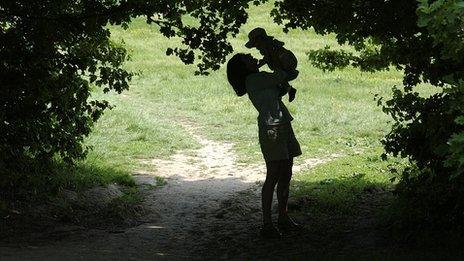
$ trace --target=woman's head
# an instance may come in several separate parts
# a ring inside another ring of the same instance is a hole
[[[258,61],[249,54],[238,53],[229,60],[227,64],[227,77],[229,82],[238,96],[243,96],[246,92],[246,88],[245,84],[246,78],[249,74],[254,73],[259,71],[258,66]]]

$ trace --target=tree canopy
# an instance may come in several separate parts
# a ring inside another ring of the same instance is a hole
[[[145,17],[148,23],[158,25],[161,33],[166,37],[181,36],[184,48],[167,49],[167,54],[176,54],[185,64],[193,63],[196,57],[198,61],[198,73],[206,73],[211,69],[219,69],[219,64],[224,63],[226,55],[232,52],[232,48],[227,38],[237,34],[241,25],[246,22],[247,16],[246,9],[250,1],[222,0],[218,1],[200,0],[178,1],[164,0],[152,1],[130,0],[35,1],[15,0],[7,0],[0,3],[0,125],[0,155],[2,165],[27,160],[48,160],[58,153],[65,160],[69,162],[85,157],[86,151],[82,144],[83,138],[90,133],[92,125],[110,105],[106,101],[90,100],[90,85],[103,88],[104,92],[115,91],[119,93],[128,88],[132,75],[121,67],[128,56],[123,46],[110,40],[110,31],[106,26],[110,24],[128,27],[131,19],[141,16]],[[194,26],[184,22],[186,16],[197,20]],[[194,49],[199,51],[196,55]]]
[[[393,98],[387,101],[378,98],[378,104],[383,106],[383,111],[393,117],[394,123],[391,130],[382,141],[387,154],[407,158],[411,164],[403,173],[396,191],[405,198],[410,198],[428,221],[438,221],[442,225],[460,225],[463,217],[464,150],[464,1],[454,0],[406,0],[341,1],[321,0],[306,1],[300,0],[284,0],[275,2],[277,8],[274,12],[277,22],[283,23],[287,29],[292,28],[314,29],[319,34],[335,33],[339,43],[353,46],[354,51],[333,50],[329,47],[319,50],[311,50],[309,55],[314,65],[324,70],[333,70],[351,65],[365,71],[373,72],[394,67],[404,72],[403,88],[393,87]],[[429,83],[439,88],[436,93],[428,97],[421,96],[416,90],[418,83]]]

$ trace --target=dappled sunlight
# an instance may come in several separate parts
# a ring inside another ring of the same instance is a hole
[[[386,188],[384,183],[369,182],[365,187],[356,187],[356,181],[363,178],[359,176],[327,182],[322,180],[293,182],[293,186],[314,190],[304,196],[291,196],[289,206],[290,214],[305,226],[305,230],[285,234],[282,241],[263,240],[258,233],[261,222],[261,207],[260,184],[251,184],[244,180],[232,177],[191,180],[174,175],[163,188],[157,189],[148,189],[146,199],[153,211],[157,211],[158,219],[124,232],[134,236],[144,234],[143,238],[150,242],[152,247],[171,257],[183,256],[192,258],[205,257],[212,258],[216,256],[265,258],[274,257],[294,257],[315,256],[323,254],[339,254],[359,252],[375,254],[391,252],[395,247],[386,240],[387,236],[378,217],[390,204],[391,192]],[[229,184],[227,190],[223,190],[225,183]],[[362,235],[370,235],[363,240]],[[274,210],[277,202],[274,198]]]
[[[237,163],[236,156],[232,149],[234,144],[215,141],[206,138],[202,135],[198,133],[198,126],[191,121],[185,120],[180,123],[183,127],[202,147],[194,150],[179,152],[173,155],[168,159],[144,159],[140,162],[145,165],[152,165],[156,170],[156,174],[142,170],[136,171],[137,174],[143,174],[147,175],[151,174],[165,178],[176,179],[180,179],[190,181],[231,178],[230,177],[243,179],[251,183],[260,180],[263,176],[263,164],[259,165],[246,165]]]
[[[20,259],[35,256],[46,256],[50,258],[63,255],[58,249],[74,254],[82,259],[90,259],[96,255],[119,259],[188,258],[265,258],[300,258],[354,255],[356,253],[378,256],[388,255],[402,248],[393,244],[386,233],[379,215],[389,206],[392,195],[385,183],[373,181],[363,181],[365,176],[357,175],[331,180],[322,178],[311,181],[297,179],[293,181],[289,206],[290,213],[296,220],[304,225],[304,230],[286,233],[282,240],[265,240],[259,236],[259,228],[261,224],[261,186],[260,181],[264,181],[264,162],[256,177],[248,180],[245,176],[248,172],[234,168],[231,176],[221,174],[224,170],[214,172],[215,168],[221,168],[219,162],[211,168],[198,168],[197,164],[202,162],[200,157],[192,151],[183,153],[196,159],[183,169],[169,176],[160,172],[162,168],[157,165],[157,170],[133,175],[140,186],[147,215],[139,217],[137,226],[126,228],[70,232],[60,235],[64,240],[43,244],[43,238],[58,238],[52,235],[30,235],[29,242],[33,247],[19,253],[13,248],[1,249],[6,256],[14,256]],[[343,159],[342,155],[331,155],[330,157],[319,159],[300,159],[295,167],[297,177],[307,170]],[[154,181],[156,176],[163,176],[167,184],[161,185]],[[176,158],[170,158],[166,163],[177,164]],[[231,148],[225,155],[234,156]],[[194,130],[196,135],[200,138],[199,130]],[[202,147],[212,143],[202,142]],[[297,187],[300,193],[293,193]],[[274,197],[274,211],[277,202]],[[274,221],[277,214],[273,213]]]
[[[134,236],[143,234],[153,245],[161,248],[166,255],[174,257],[179,256],[197,257],[206,251],[210,254],[216,252],[220,255],[233,256],[238,255],[264,257],[270,252],[275,252],[276,241],[264,241],[257,235],[261,222],[261,185],[265,178],[265,164],[237,164],[236,156],[231,143],[210,140],[201,133],[202,129],[191,120],[183,119],[180,124],[201,146],[200,148],[178,152],[167,159],[144,159],[143,164],[155,170],[136,170],[134,177],[144,190],[144,203],[156,217],[137,227],[130,229],[126,233]],[[325,196],[325,190],[316,190],[327,202],[318,202],[314,200],[320,196],[315,194],[315,198],[301,197],[291,198],[290,209],[298,219],[308,225],[306,230],[286,236],[282,243],[294,257],[309,252],[319,252],[323,244],[344,233],[346,214],[342,209],[354,209],[358,207],[345,190],[337,190],[339,186],[350,186],[352,180],[342,179],[338,182],[323,184],[335,199],[342,198],[337,201]],[[302,158],[297,160],[294,167],[295,175],[319,165],[327,163],[344,156],[340,154],[331,154],[324,158]],[[318,186],[322,181],[294,181],[292,186],[300,189]],[[159,187],[154,180],[161,176],[166,183]],[[334,234],[326,232],[327,226],[335,227]],[[296,239],[299,243],[299,248],[293,245]],[[317,215],[323,218],[322,225]],[[273,205],[278,204],[275,197]],[[347,204],[346,208],[342,204]]]
[[[238,179],[245,183],[253,183],[263,181],[265,176],[265,166],[264,161],[260,163],[250,164],[238,163],[234,149],[234,144],[226,142],[214,141],[207,138],[201,133],[201,128],[195,123],[186,119],[182,119],[179,124],[202,146],[194,150],[178,152],[166,159],[144,159],[139,161],[143,164],[154,167],[156,171],[149,171],[141,169],[134,172],[139,179],[151,175],[173,180],[180,183],[180,180],[189,181],[232,179]],[[316,166],[341,156],[335,153],[323,158],[316,158],[298,159],[294,167],[294,173]],[[221,186],[227,186],[229,183],[224,182]]]
[[[145,228],[152,229],[163,229],[165,228],[161,226],[151,225],[146,225]]]

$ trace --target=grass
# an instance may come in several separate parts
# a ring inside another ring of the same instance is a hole
[[[178,58],[164,55],[165,49],[179,44],[179,39],[166,39],[160,35],[156,26],[148,26],[143,19],[135,19],[127,30],[117,27],[110,27],[114,41],[124,41],[133,59],[126,64],[127,70],[139,73],[132,82],[130,90],[121,95],[103,95],[95,92],[95,97],[108,99],[117,107],[104,116],[87,142],[96,148],[89,156],[89,161],[97,161],[104,165],[116,167],[129,172],[144,167],[138,159],[169,156],[175,151],[198,147],[195,141],[176,123],[186,117],[202,126],[203,133],[212,139],[232,142],[241,162],[248,163],[262,163],[257,137],[256,112],[246,97],[236,97],[227,82],[224,67],[208,76],[194,76],[195,67],[183,65]],[[402,73],[395,70],[385,71],[373,74],[363,73],[353,68],[325,73],[312,66],[307,58],[307,51],[328,45],[337,46],[334,35],[322,37],[311,31],[294,30],[285,35],[278,26],[274,24],[269,16],[270,4],[250,8],[250,20],[241,30],[237,38],[231,40],[236,52],[250,52],[258,56],[257,50],[249,50],[244,47],[249,30],[258,26],[265,27],[268,33],[286,42],[286,47],[293,50],[299,60],[300,75],[292,84],[298,91],[296,100],[287,106],[296,120],[292,123],[305,155],[296,160],[315,157],[326,157],[335,153],[343,156],[328,164],[298,174],[296,179],[304,184],[317,183],[329,179],[336,181],[360,173],[349,188],[341,188],[340,198],[349,199],[354,191],[361,191],[373,183],[391,186],[385,166],[397,161],[383,162],[375,160],[382,152],[379,140],[388,132],[389,119],[375,103],[374,94],[389,98],[391,87],[402,83]],[[308,185],[301,189],[302,194],[312,193],[312,187]],[[337,202],[340,207],[347,205],[345,200]],[[424,87],[424,92],[431,92],[430,88]]]
[[[86,160],[78,165],[77,171],[65,184],[79,188],[114,182],[132,184],[129,175],[139,169],[149,168],[140,160],[154,158],[167,158],[175,152],[195,148],[200,145],[179,125],[178,121],[187,118],[201,126],[203,133],[211,139],[232,142],[241,162],[250,163],[263,163],[257,136],[256,111],[246,97],[236,97],[227,82],[224,67],[208,76],[194,76],[195,67],[182,64],[178,58],[165,55],[165,50],[180,43],[179,39],[166,39],[158,31],[158,26],[147,25],[143,19],[135,19],[127,30],[117,27],[111,27],[113,41],[123,42],[133,58],[124,66],[127,70],[138,73],[132,81],[130,90],[118,95],[113,93],[105,94],[98,90],[93,91],[93,98],[107,100],[116,107],[106,112],[85,143],[93,148]],[[325,73],[313,67],[307,59],[307,51],[328,45],[337,46],[334,36],[320,36],[311,31],[292,30],[285,35],[268,15],[271,7],[270,3],[250,9],[250,21],[241,29],[237,39],[230,39],[236,52],[250,52],[258,57],[258,51],[244,48],[248,31],[257,26],[264,27],[268,33],[285,42],[287,48],[295,53],[299,61],[300,76],[291,84],[298,90],[296,100],[287,106],[295,119],[293,125],[304,152],[303,156],[297,159],[297,163],[305,158],[326,157],[334,153],[342,156],[327,164],[299,173],[295,179],[300,185],[294,188],[297,195],[312,194],[346,210],[354,202],[353,196],[373,184],[381,186],[391,186],[390,179],[386,166],[390,164],[399,164],[396,160],[385,162],[377,160],[382,151],[379,140],[388,132],[390,121],[373,100],[375,94],[388,98],[392,87],[402,83],[402,74],[394,69],[373,74],[364,73],[352,68]],[[337,188],[338,192],[332,199],[325,188]],[[420,89],[426,94],[434,90],[426,86]],[[314,184],[319,184],[323,188],[315,190]]]
[[[293,182],[292,194],[296,197],[307,197],[317,199],[318,204],[317,208],[322,208],[330,211],[332,215],[353,215],[358,201],[364,194],[374,192],[378,190],[384,191],[391,189],[393,175],[389,172],[393,168],[399,169],[404,166],[405,162],[398,160],[382,161],[376,152],[367,154],[362,154],[354,155],[340,158],[316,167],[308,171],[296,175]]]
[[[140,72],[140,76],[133,82],[132,90],[125,94],[135,102],[147,101],[152,106],[163,108],[161,115],[155,113],[152,117],[172,119],[174,123],[177,117],[188,117],[200,123],[211,138],[228,141],[234,141],[242,161],[255,162],[262,160],[257,148],[256,113],[247,99],[235,97],[226,80],[224,68],[206,77],[192,77],[194,68],[183,66],[175,57],[164,57],[163,50],[174,43],[160,37],[156,30],[145,25],[142,20],[135,20],[127,32],[117,28],[113,28],[113,36],[117,39],[124,39],[127,45],[132,51],[133,60],[126,65],[129,70]],[[286,38],[287,46],[295,51],[300,61],[301,76],[294,82],[294,86],[299,89],[297,100],[288,106],[296,119],[294,123],[296,131],[306,154],[315,157],[348,150],[355,151],[359,147],[370,147],[378,145],[378,138],[384,134],[387,124],[387,118],[373,102],[373,94],[378,93],[385,96],[392,85],[401,83],[400,73],[396,72],[386,72],[375,75],[362,74],[354,69],[325,74],[310,66],[304,52],[311,48],[317,48],[325,44],[334,44],[333,38],[324,39],[311,33],[293,32]],[[264,23],[266,16],[260,15],[256,11],[252,13],[255,18],[237,39],[232,41],[238,51],[246,51],[239,46],[245,41],[244,37],[249,29]],[[275,27],[267,28],[270,33],[282,39],[284,35]],[[171,146],[176,139],[166,140],[164,145]]]

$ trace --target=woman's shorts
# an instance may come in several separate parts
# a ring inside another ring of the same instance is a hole
[[[264,158],[266,162],[270,161],[279,160],[290,159],[297,156],[301,155],[302,153],[299,142],[297,140],[293,131],[291,124],[289,123],[285,124],[272,126],[259,126],[259,141],[262,153]]]

